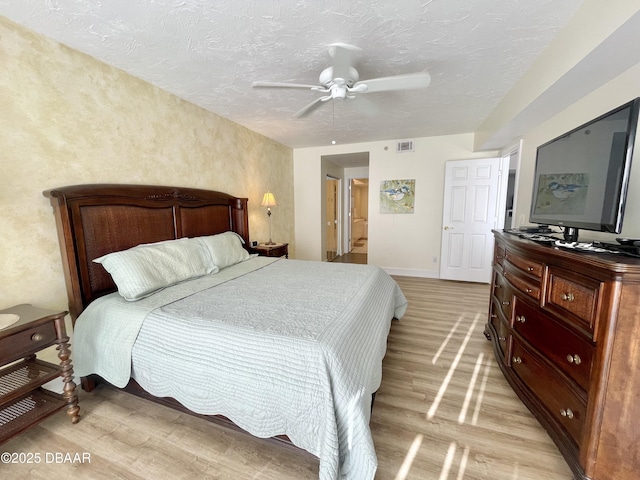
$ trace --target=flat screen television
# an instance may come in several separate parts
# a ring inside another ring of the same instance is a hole
[[[538,147],[537,151],[530,219],[532,223],[563,227],[565,241],[578,241],[578,229],[615,233],[621,233],[640,104],[640,97],[631,101],[592,120]]]

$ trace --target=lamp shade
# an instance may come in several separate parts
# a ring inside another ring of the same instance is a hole
[[[270,207],[277,206],[277,203],[274,195],[270,192],[266,192],[263,197],[261,205],[263,207]]]

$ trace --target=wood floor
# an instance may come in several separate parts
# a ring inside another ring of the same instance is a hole
[[[367,264],[367,253],[347,253],[342,255],[341,255],[332,260],[332,262],[337,263],[348,263],[363,264]]]
[[[376,480],[571,480],[571,473],[551,440],[512,391],[496,365],[490,345],[482,333],[487,311],[488,285],[470,284],[404,277],[395,277],[409,301],[409,309],[401,321],[392,324],[385,361],[382,385],[376,397],[371,426],[379,464]],[[298,480],[317,479],[317,459],[177,412],[116,391],[100,387],[91,394],[81,392],[81,422],[72,426],[64,414],[58,414],[0,447],[0,452],[41,453],[41,464],[0,464],[0,478],[5,479],[240,479]],[[54,463],[61,454],[70,454],[67,460],[90,458],[90,462]]]

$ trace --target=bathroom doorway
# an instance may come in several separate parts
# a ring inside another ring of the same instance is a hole
[[[368,254],[368,219],[369,215],[368,208],[369,182],[369,178],[354,178],[350,180],[350,217],[351,221],[350,228],[350,253],[359,254]]]
[[[333,261],[339,254],[338,248],[339,240],[339,194],[340,180],[327,175],[325,183],[326,187],[326,249],[327,261]]]
[[[362,225],[356,225],[357,243],[364,243],[363,247],[354,247],[368,253],[368,194],[369,152],[355,152],[321,156],[321,173],[324,183],[329,177],[338,180],[338,198],[331,203],[334,192],[333,188],[328,188],[326,182],[323,190],[322,233],[322,256],[328,261],[351,263],[367,263],[367,253],[352,253],[352,218],[356,217],[362,221]],[[352,209],[354,191],[359,203],[356,207],[355,216]],[[337,204],[337,218],[332,217],[332,212]],[[357,185],[352,189],[353,179],[358,180]],[[337,247],[333,242],[337,232]]]

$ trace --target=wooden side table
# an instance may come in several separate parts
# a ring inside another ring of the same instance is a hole
[[[272,245],[260,244],[254,247],[250,247],[250,253],[256,253],[261,256],[274,257],[283,257],[288,258],[288,243],[281,243]]]
[[[80,419],[76,386],[73,380],[73,371],[64,319],[68,312],[46,310],[24,304],[0,311],[0,444],[15,436],[65,407],[72,423],[77,423]],[[52,345],[57,345],[59,365],[37,359],[34,354]],[[43,389],[44,384],[61,376],[64,383],[62,395]]]

